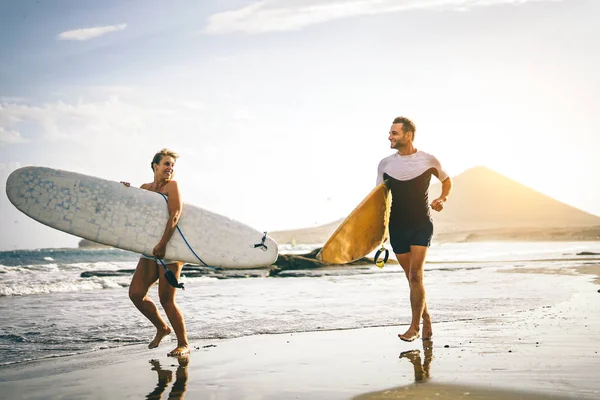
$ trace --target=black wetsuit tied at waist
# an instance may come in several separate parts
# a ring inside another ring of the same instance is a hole
[[[431,177],[437,171],[433,166],[420,175],[412,179],[404,181],[398,180],[393,178],[386,173],[383,176],[387,183],[388,188],[390,188],[392,195],[392,202],[390,216],[390,226],[418,227],[430,222],[430,217],[428,193]]]

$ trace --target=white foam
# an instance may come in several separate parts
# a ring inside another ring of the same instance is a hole
[[[20,282],[3,282],[0,285],[0,296],[19,296],[41,294],[78,292],[96,290],[126,288],[131,280],[131,276],[120,276],[118,277],[106,277],[80,278],[76,280],[60,280],[41,282],[32,285],[24,284]]]

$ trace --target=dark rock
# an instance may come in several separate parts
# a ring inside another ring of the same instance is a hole
[[[309,253],[309,254],[298,255],[290,254],[280,254],[274,264],[274,265],[283,270],[296,269],[303,269],[323,267],[328,265],[328,264],[316,259],[313,255]]]
[[[121,269],[123,270],[111,271],[87,271],[80,273],[80,277],[84,278],[95,277],[110,277],[117,276],[132,275],[134,271],[133,269]]]
[[[310,252],[305,254],[280,254],[275,262],[269,269],[269,276],[275,276],[281,272],[286,270],[290,270],[313,269],[326,267],[339,266],[339,265],[326,263],[316,258],[321,248],[317,248]],[[348,266],[359,266],[374,265],[374,258],[365,257],[347,264],[342,264]],[[397,264],[397,262],[390,259],[388,263],[393,264]]]
[[[218,279],[255,278],[264,277],[268,275],[268,271],[264,268],[260,269],[250,269],[246,270],[238,269],[208,268],[208,267],[185,264],[182,270],[181,275],[185,277],[209,277]]]

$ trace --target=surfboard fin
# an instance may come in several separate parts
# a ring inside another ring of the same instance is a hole
[[[254,248],[260,248],[264,251],[267,251],[268,249],[269,248],[265,245],[265,241],[267,237],[267,232],[265,231],[263,235],[260,243],[256,244],[253,245]]]

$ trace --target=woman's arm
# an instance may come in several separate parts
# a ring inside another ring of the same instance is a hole
[[[182,203],[178,185],[176,181],[172,181],[167,184],[166,189],[168,200],[168,206],[169,218],[166,224],[164,232],[162,237],[158,244],[154,248],[152,254],[158,258],[164,258],[166,246],[174,232],[178,223],[182,209]]]

